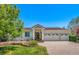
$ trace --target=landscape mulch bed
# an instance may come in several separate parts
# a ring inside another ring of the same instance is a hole
[[[28,41],[8,41],[6,42],[0,42],[0,46],[9,45],[19,43],[28,44]]]

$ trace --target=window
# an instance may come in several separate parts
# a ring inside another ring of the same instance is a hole
[[[54,36],[56,34],[51,34]]]
[[[25,37],[30,37],[30,32],[25,32]]]
[[[47,35],[50,36],[50,34]]]
[[[61,34],[62,37],[64,34]]]
[[[59,35],[57,34],[56,34],[57,36]]]

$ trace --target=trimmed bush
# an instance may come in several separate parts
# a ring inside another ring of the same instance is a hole
[[[0,42],[5,42],[9,40],[5,38],[1,38],[0,36]]]
[[[76,42],[77,38],[76,36],[69,36],[69,41]]]
[[[38,45],[36,40],[31,40],[29,43],[30,46],[37,46]]]

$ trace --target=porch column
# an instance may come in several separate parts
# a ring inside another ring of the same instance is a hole
[[[35,38],[35,29],[31,29],[33,30],[33,41]]]
[[[44,27],[42,30],[42,40],[44,40]]]

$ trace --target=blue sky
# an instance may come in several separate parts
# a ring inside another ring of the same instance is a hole
[[[79,5],[75,4],[18,4],[17,6],[20,10],[20,17],[24,23],[24,27],[31,27],[36,24],[40,24],[44,26],[45,27],[65,27],[63,26],[67,27],[68,24],[71,19],[76,17],[79,16]]]

